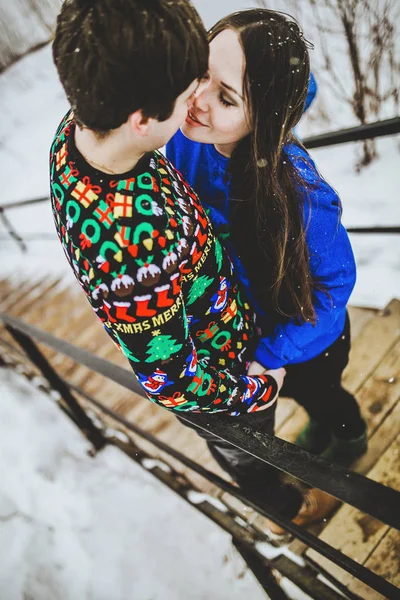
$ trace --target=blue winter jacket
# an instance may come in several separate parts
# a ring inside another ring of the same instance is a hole
[[[249,300],[256,309],[263,336],[255,353],[255,360],[268,368],[277,368],[284,365],[304,362],[318,356],[340,336],[344,328],[347,302],[355,284],[355,263],[348,235],[341,222],[341,203],[336,193],[320,176],[314,164],[305,151],[296,144],[285,146],[285,151],[307,185],[307,192],[304,187],[299,188],[299,197],[306,192],[309,199],[304,202],[304,222],[310,258],[310,269],[313,277],[318,279],[330,294],[315,291],[314,304],[317,316],[316,326],[310,323],[296,324],[294,320],[288,321],[271,314],[265,314],[254,298],[249,281],[228,237],[224,243],[234,263],[238,276],[246,290]],[[225,177],[228,160],[217,152],[213,145],[197,143],[187,139],[179,130],[167,145],[166,152],[168,157],[195,190],[206,208],[217,233],[229,229],[230,208],[229,197],[229,184]]]

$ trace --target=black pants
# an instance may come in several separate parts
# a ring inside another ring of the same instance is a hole
[[[361,417],[358,405],[354,397],[341,386],[341,380],[342,374],[348,362],[350,347],[350,322],[347,314],[344,330],[337,340],[320,355],[306,362],[286,366],[287,373],[280,395],[294,398],[299,404],[303,406],[312,419],[319,423],[322,427],[326,428],[327,436],[331,430],[337,437],[344,439],[356,438],[361,435],[364,429],[364,423]]]
[[[287,373],[281,395],[292,397],[305,408],[309,415],[327,429],[327,437],[332,430],[338,437],[348,438],[357,437],[362,433],[364,426],[357,403],[354,397],[341,387],[341,375],[348,361],[350,346],[350,323],[347,315],[344,331],[335,342],[320,355],[306,362],[286,367]],[[284,516],[291,518],[297,514],[302,501],[301,493],[291,485],[283,483],[278,470],[226,442],[222,441],[206,431],[195,429],[199,436],[205,439],[212,455],[218,463],[239,485],[248,495],[261,504],[267,504]],[[198,415],[199,423],[211,419],[223,419],[228,428],[238,419],[255,429],[272,435],[274,431],[275,406],[270,409],[236,417],[227,417],[222,414],[212,415]],[[184,425],[195,428],[185,422],[181,421]]]

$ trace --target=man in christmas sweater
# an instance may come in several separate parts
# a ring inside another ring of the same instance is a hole
[[[195,92],[208,66],[208,44],[201,20],[188,1],[157,0],[147,9],[142,0],[97,0],[74,0],[65,2],[59,17],[53,52],[60,78],[72,107],[60,124],[52,144],[50,160],[52,206],[57,230],[65,253],[91,305],[111,337],[128,359],[146,395],[155,403],[177,412],[225,412],[233,416],[265,409],[276,401],[278,386],[276,380],[268,373],[255,377],[246,377],[246,366],[253,357],[256,335],[252,310],[241,298],[229,259],[215,237],[199,199],[169,162],[155,149],[165,144],[184,121]]]
[[[208,67],[208,38],[198,15],[188,0],[66,0],[59,15],[53,49],[54,61],[71,106],[57,130],[50,152],[51,200],[57,232],[67,258],[95,313],[129,362],[148,399],[180,416],[185,412],[195,413],[197,422],[206,424],[210,414],[228,427],[237,418],[259,430],[273,435],[275,399],[283,381],[284,368],[248,377],[247,368],[254,356],[258,335],[252,310],[241,296],[229,257],[216,239],[199,199],[170,162],[155,149],[164,146],[184,121],[199,85],[206,85],[203,77]],[[310,489],[303,497],[299,490],[281,481],[277,470],[223,441],[203,429],[197,432],[205,438],[215,459],[255,501],[268,505],[302,526],[326,515],[330,505],[320,490]]]

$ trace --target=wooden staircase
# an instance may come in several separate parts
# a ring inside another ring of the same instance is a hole
[[[399,451],[400,447],[400,300],[392,300],[384,311],[353,307],[349,308],[353,340],[350,361],[344,376],[344,386],[357,397],[368,427],[369,443],[368,453],[357,461],[353,469],[400,491]],[[0,311],[9,313],[129,370],[125,357],[118,352],[96,318],[82,292],[73,279],[69,282],[46,278],[21,281],[17,277],[0,281]],[[67,381],[80,387],[110,409],[171,445],[198,463],[222,476],[226,476],[211,457],[205,444],[193,431],[181,425],[174,415],[65,357],[45,347],[40,347],[53,366]],[[312,528],[321,538],[400,588],[400,533],[345,504],[324,524]],[[262,532],[264,528],[264,518],[168,456],[168,463],[184,474],[199,489],[211,496],[215,496],[254,528]],[[293,542],[291,550],[316,563],[343,583],[352,591],[367,600],[377,600],[383,597],[299,542]],[[307,419],[305,411],[290,398],[279,398],[276,420],[276,435],[292,443]],[[1,340],[16,343],[2,327],[0,338],[0,353],[3,357],[13,353]],[[163,453],[138,438],[138,445],[165,460]],[[81,397],[82,405],[87,406],[86,401]]]

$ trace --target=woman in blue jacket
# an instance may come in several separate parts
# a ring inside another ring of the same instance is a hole
[[[341,203],[336,193],[321,176],[308,153],[292,132],[304,112],[310,74],[307,44],[296,22],[287,16],[273,11],[255,9],[232,14],[219,21],[210,31],[210,55],[208,83],[202,86],[182,128],[167,145],[167,155],[193,187],[206,207],[217,234],[223,239],[241,281],[258,315],[261,334],[249,375],[284,366],[287,372],[282,394],[291,396],[307,410],[310,420],[295,443],[332,461],[347,465],[367,449],[366,429],[355,398],[341,387],[341,375],[347,363],[350,346],[350,328],[346,305],[355,283],[355,263],[347,233],[341,222]]]

